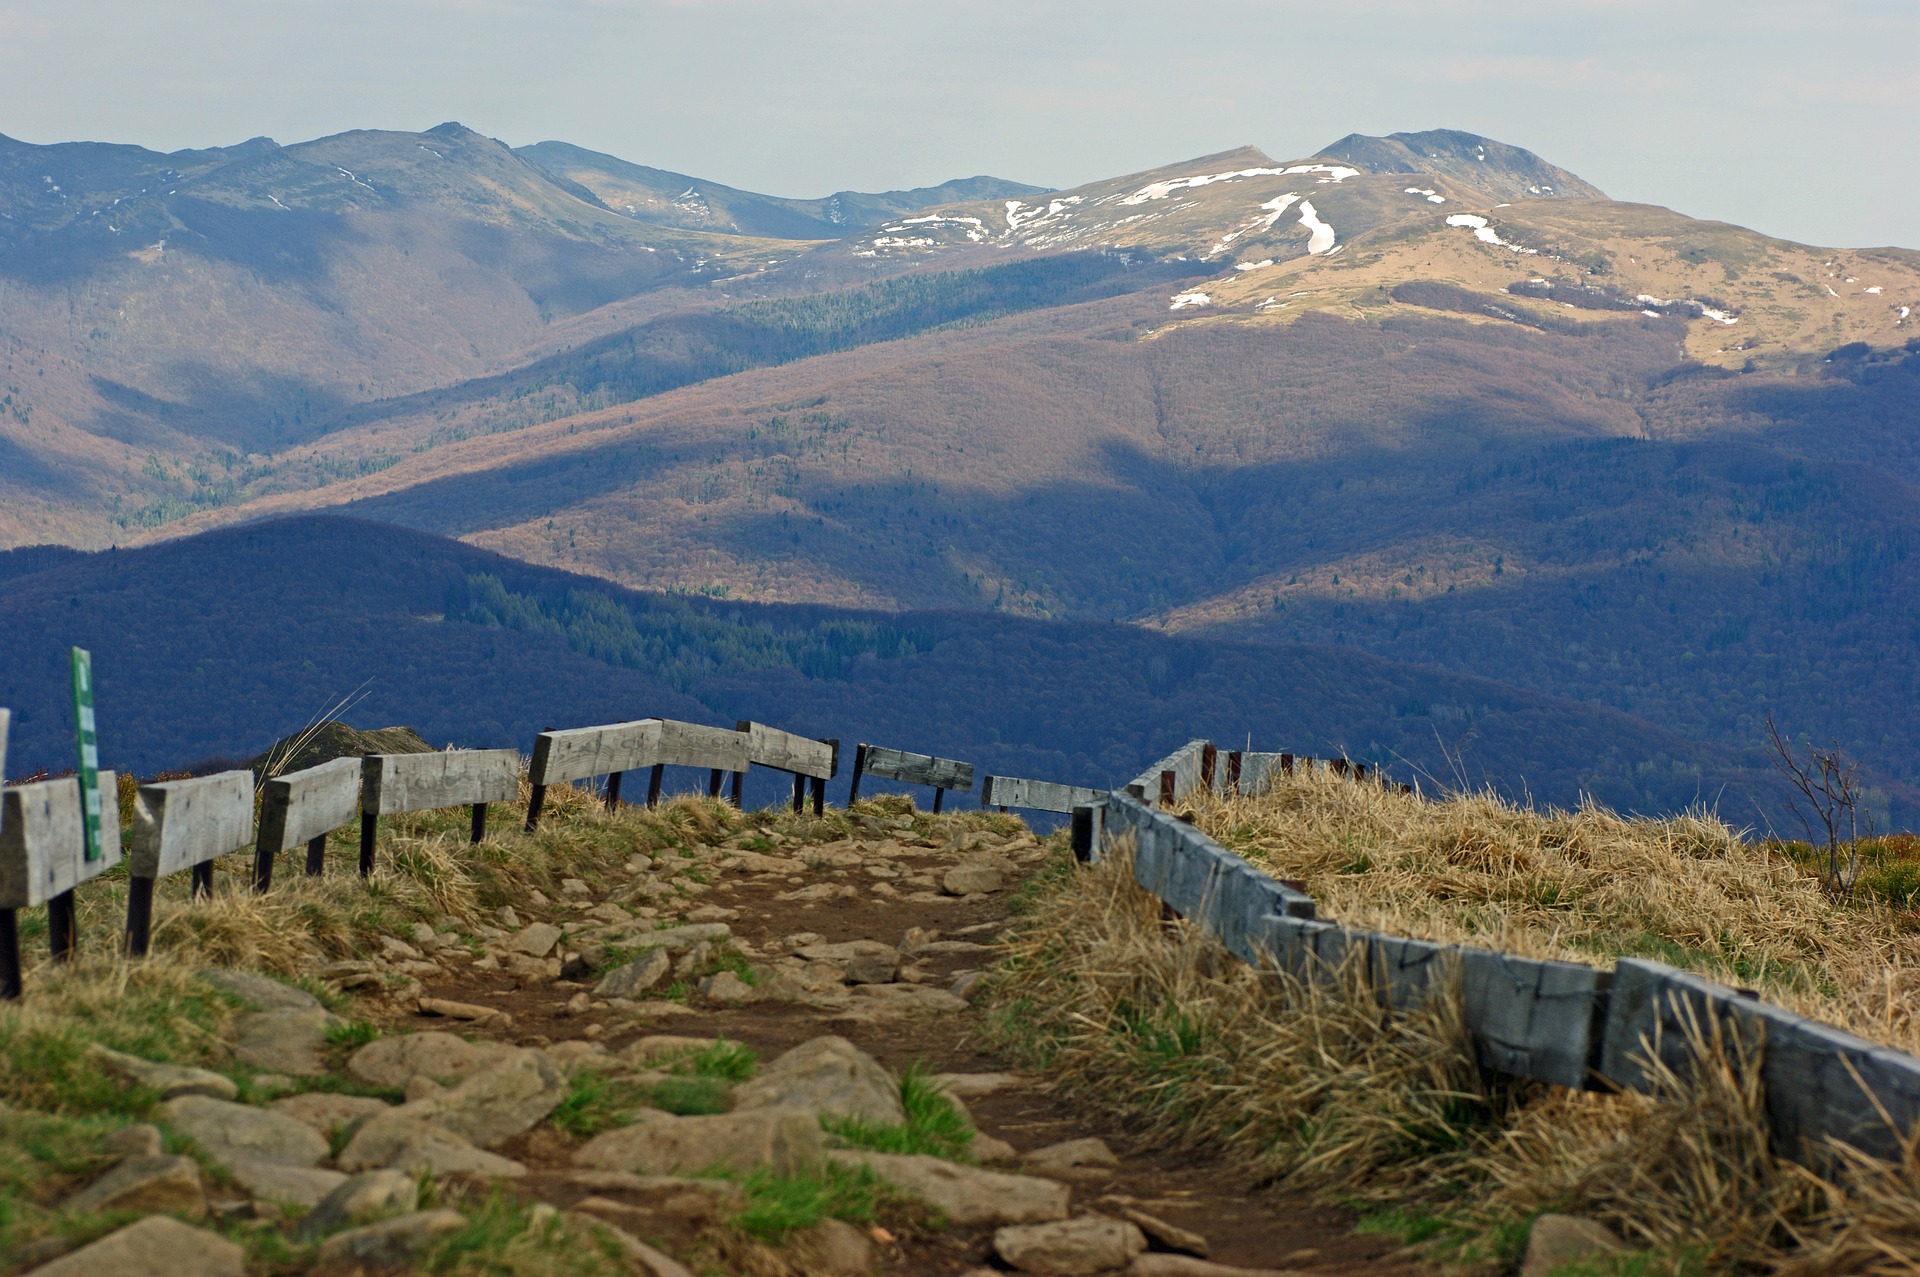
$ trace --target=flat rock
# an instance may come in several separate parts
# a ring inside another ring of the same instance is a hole
[[[32,1271],[36,1277],[245,1277],[245,1254],[241,1247],[216,1234],[162,1215],[152,1215]]]
[[[89,1048],[89,1055],[108,1070],[132,1083],[159,1092],[163,1101],[191,1095],[231,1101],[238,1093],[237,1084],[223,1075],[201,1068],[150,1061],[95,1044]]]
[[[518,1178],[527,1174],[525,1165],[478,1148],[447,1129],[424,1120],[398,1115],[397,1111],[372,1118],[363,1125],[337,1157],[336,1164],[347,1173],[391,1167],[411,1174],[464,1175],[487,1179]]]
[[[222,968],[211,968],[197,972],[197,978],[238,998],[256,1010],[325,1011],[324,1005],[310,993],[258,973]]]
[[[402,1089],[415,1077],[425,1077],[444,1085],[452,1085],[494,1066],[518,1048],[495,1042],[470,1043],[450,1033],[432,1031],[381,1038],[357,1050],[347,1063],[347,1070],[354,1078],[372,1085]]]
[[[1102,1198],[1098,1206],[1136,1225],[1147,1238],[1151,1249],[1183,1253],[1204,1258],[1210,1253],[1210,1245],[1202,1234],[1181,1227],[1141,1209],[1132,1199],[1123,1197]]]
[[[696,1277],[693,1272],[667,1255],[641,1241],[624,1229],[604,1218],[575,1210],[564,1216],[569,1226],[584,1237],[612,1242],[626,1262],[628,1271],[636,1277]]]
[[[934,1083],[952,1097],[960,1099],[970,1099],[1025,1085],[1017,1075],[1002,1073],[946,1073],[935,1075]]]
[[[404,1262],[439,1237],[463,1228],[467,1221],[459,1212],[447,1209],[414,1212],[337,1234],[321,1244],[317,1256],[323,1264],[357,1263],[379,1265],[396,1265]]]
[[[948,870],[941,880],[941,888],[947,895],[958,896],[997,891],[1004,886],[1005,879],[1001,871],[993,866],[981,864],[962,864]]]
[[[157,1127],[147,1123],[139,1123],[117,1129],[104,1137],[101,1142],[101,1152],[118,1157],[159,1157],[163,1151],[163,1136]]]
[[[314,1092],[286,1097],[273,1102],[268,1109],[299,1121],[326,1136],[337,1129],[352,1127],[356,1122],[390,1110],[393,1106],[377,1098],[319,1092]]]
[[[692,924],[656,930],[644,930],[627,933],[632,943],[670,952],[683,952],[702,942],[712,943],[730,937],[733,931],[727,923],[715,923]]]
[[[664,1034],[650,1034],[637,1039],[620,1052],[619,1058],[636,1064],[650,1064],[675,1061],[708,1050],[720,1042],[722,1038]]]
[[[839,971],[846,982],[852,984],[886,984],[896,980],[901,961],[900,952],[892,946],[871,940],[857,940],[837,944],[815,943],[796,950],[794,955],[812,962],[827,963]]]
[[[759,1000],[759,992],[733,971],[720,971],[699,982],[698,991],[703,1000],[716,1006],[737,1007]]]
[[[633,998],[654,988],[667,978],[672,966],[672,960],[666,949],[654,949],[646,954],[610,971],[600,979],[594,988],[594,995],[605,998]]]
[[[1563,1265],[1624,1249],[1622,1240],[1603,1224],[1582,1217],[1560,1214],[1543,1214],[1535,1219],[1530,1229],[1527,1249],[1520,1270],[1520,1277],[1544,1277]]]
[[[550,954],[563,935],[561,929],[549,923],[537,922],[524,927],[508,941],[509,948],[532,958],[544,958]]]
[[[488,1023],[497,1021],[510,1024],[513,1018],[510,1014],[495,1007],[427,996],[420,996],[416,1005],[421,1014],[469,1022]]]
[[[619,1226],[631,1228],[643,1234],[657,1231],[660,1221],[668,1219],[699,1225],[738,1211],[745,1205],[744,1191],[730,1181],[697,1179],[671,1176],[644,1176],[618,1172],[575,1172],[568,1178],[575,1183],[578,1175],[622,1176],[625,1183],[605,1183],[605,1187],[641,1200],[634,1202],[590,1196],[575,1204],[574,1209],[599,1216]]]
[[[136,1156],[127,1158],[98,1179],[60,1203],[59,1210],[71,1214],[116,1211],[177,1215],[197,1219],[207,1214],[207,1201],[197,1163],[188,1157]]]
[[[1016,1270],[1051,1277],[1081,1277],[1121,1268],[1148,1246],[1142,1231],[1130,1222],[1088,1215],[1077,1219],[1003,1227],[994,1232],[993,1244],[997,1255]]]
[[[381,1217],[411,1211],[418,1205],[419,1184],[411,1175],[392,1169],[378,1169],[343,1178],[298,1225],[296,1236],[303,1240],[312,1240],[348,1226],[364,1225]]]
[[[235,1022],[236,1040],[233,1054],[239,1062],[252,1068],[292,1076],[316,1076],[329,1072],[324,1056],[328,1028],[341,1022],[324,1010],[278,1008],[241,1015]]]
[[[898,1083],[882,1065],[841,1036],[822,1036],[792,1048],[761,1069],[758,1075],[733,1089],[735,1111],[774,1106],[807,1109],[823,1116],[862,1118],[891,1125],[904,1125],[906,1116],[900,1100]]]
[[[1137,1256],[1127,1270],[1128,1277],[1306,1277],[1299,1270],[1283,1269],[1252,1269],[1221,1264],[1184,1255],[1160,1253],[1144,1253]]]
[[[828,1217],[811,1227],[794,1234],[786,1244],[797,1253],[809,1277],[869,1277],[874,1267],[874,1241],[863,1231],[841,1220]]]
[[[879,1024],[968,1010],[969,1004],[945,991],[925,985],[903,984],[856,985],[852,1005],[832,1018],[854,1024]]]
[[[312,1208],[348,1177],[338,1171],[316,1167],[298,1167],[241,1159],[227,1167],[235,1181],[253,1197],[288,1203]]]
[[[767,1166],[782,1173],[818,1159],[825,1148],[817,1117],[806,1109],[760,1108],[715,1115],[681,1117],[646,1111],[634,1124],[596,1135],[573,1154],[574,1166],[602,1170],[622,1170],[654,1175],[697,1172],[719,1165],[743,1172]]]
[[[858,1151],[834,1151],[827,1156],[847,1166],[869,1165],[880,1177],[916,1195],[946,1216],[949,1222],[962,1226],[1023,1224],[1061,1220],[1067,1215],[1071,1192],[1066,1185],[1045,1178],[989,1171],[920,1154],[886,1154]]]
[[[1023,1162],[1039,1174],[1063,1174],[1077,1170],[1118,1168],[1120,1161],[1102,1139],[1084,1138],[1065,1141],[1031,1150],[1022,1155]]]
[[[451,1088],[396,1108],[395,1115],[429,1121],[482,1148],[492,1148],[528,1130],[548,1115],[567,1094],[568,1084],[564,1075],[537,1049],[509,1048],[487,1068],[470,1075]]]
[[[274,1163],[281,1166],[314,1167],[328,1154],[328,1142],[309,1126],[284,1114],[240,1104],[197,1096],[184,1096],[159,1106],[163,1119],[177,1131],[191,1139],[215,1161],[230,1168],[241,1161]]]

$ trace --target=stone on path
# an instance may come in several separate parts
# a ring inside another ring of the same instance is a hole
[[[159,1157],[163,1151],[163,1137],[158,1128],[148,1123],[139,1123],[120,1128],[106,1135],[101,1142],[102,1152],[115,1157]]]
[[[840,972],[845,982],[856,985],[892,983],[896,979],[901,960],[900,952],[893,947],[874,940],[856,940],[842,943],[814,943],[797,949],[794,955],[810,962],[826,963]]]
[[[357,1174],[337,1185],[298,1225],[295,1236],[303,1240],[311,1240],[348,1226],[362,1225],[384,1216],[415,1210],[418,1204],[419,1186],[413,1177],[401,1171],[390,1169],[378,1169]]]
[[[855,1168],[865,1163],[884,1179],[920,1197],[959,1226],[1035,1223],[1065,1219],[1071,1192],[1066,1185],[1042,1177],[1007,1174],[957,1164],[924,1154],[888,1154],[837,1150],[828,1155],[835,1161]]]
[[[1102,1197],[1095,1206],[1138,1225],[1154,1250],[1180,1252],[1204,1258],[1209,1254],[1210,1247],[1204,1235],[1181,1227],[1141,1209],[1137,1200],[1125,1195],[1115,1194]]]
[[[581,1183],[581,1177],[595,1177],[598,1182],[590,1186],[623,1193],[644,1199],[637,1203],[614,1200],[595,1195],[579,1200],[572,1209],[601,1217],[618,1226],[633,1228],[643,1233],[655,1232],[663,1218],[693,1225],[709,1222],[745,1206],[744,1192],[734,1183],[723,1180],[708,1180],[671,1176],[644,1176],[621,1172],[575,1172],[567,1176],[570,1183]]]
[[[665,949],[654,949],[648,953],[609,972],[594,987],[594,996],[606,998],[632,998],[657,986],[670,972],[673,960]]]
[[[934,1083],[949,1095],[957,1099],[969,1099],[991,1094],[1005,1089],[1018,1087],[1024,1084],[1017,1075],[1003,1073],[943,1073],[935,1076]]]
[[[720,971],[708,977],[699,984],[698,990],[703,1000],[718,1006],[736,1007],[759,1000],[759,992],[733,971]]]
[[[903,1125],[906,1120],[897,1082],[882,1065],[841,1036],[823,1036],[794,1047],[761,1069],[758,1075],[733,1089],[735,1111],[774,1106],[805,1108],[823,1116],[862,1118],[890,1125]]]
[[[563,934],[560,928],[547,923],[537,922],[526,926],[508,941],[508,945],[512,950],[533,958],[545,958],[551,953]]]
[[[577,1208],[564,1216],[568,1225],[584,1237],[608,1240],[615,1244],[628,1264],[628,1271],[638,1277],[695,1277],[691,1270],[602,1217],[580,1212]]]
[[[111,1211],[172,1214],[197,1219],[206,1216],[208,1206],[198,1166],[191,1158],[166,1156],[130,1156],[92,1183],[66,1198],[58,1207],[62,1212],[72,1214]]]
[[[417,1007],[422,1014],[469,1022],[499,1022],[503,1025],[510,1025],[513,1019],[510,1014],[494,1007],[426,996],[417,999]]]
[[[1298,1269],[1251,1269],[1221,1264],[1184,1255],[1157,1253],[1144,1253],[1137,1256],[1127,1270],[1128,1277],[1306,1277]]]
[[[596,1135],[572,1155],[575,1166],[601,1170],[622,1170],[655,1175],[697,1172],[721,1165],[743,1172],[765,1167],[784,1173],[819,1158],[825,1148],[817,1116],[805,1109],[761,1108],[716,1115],[678,1117],[660,1112],[643,1112],[634,1124]]]
[[[465,1217],[452,1209],[414,1212],[338,1234],[325,1241],[319,1248],[318,1257],[322,1264],[357,1263],[379,1265],[401,1264],[439,1237],[465,1227]]]
[[[1604,1225],[1586,1218],[1561,1214],[1543,1214],[1535,1219],[1530,1230],[1528,1244],[1519,1277],[1545,1277],[1561,1265],[1625,1249],[1622,1240]]]
[[[519,1178],[527,1173],[525,1165],[480,1149],[446,1129],[426,1121],[390,1113],[372,1118],[359,1130],[335,1160],[342,1171],[353,1172],[385,1168],[398,1169],[412,1174],[465,1175],[488,1179]]]
[[[252,1068],[293,1076],[316,1076],[329,1072],[324,1056],[329,1028],[342,1022],[324,1010],[303,1010],[282,1008],[250,1013],[239,1017],[235,1023],[236,1041],[233,1054],[239,1062]]]
[[[1146,1238],[1131,1222],[1092,1216],[1068,1220],[998,1228],[992,1241],[997,1255],[1016,1270],[1051,1277],[1080,1277],[1121,1268],[1147,1248]]]
[[[1022,1155],[1022,1162],[1038,1173],[1048,1175],[1070,1175],[1077,1171],[1114,1169],[1120,1165],[1119,1160],[1102,1139],[1082,1138],[1064,1141],[1029,1151]]]
[[[494,1067],[518,1048],[495,1042],[470,1043],[450,1033],[431,1031],[383,1038],[362,1047],[348,1060],[347,1071],[357,1080],[373,1085],[403,1090],[414,1077],[425,1077],[444,1085],[454,1085],[473,1075]]]
[[[196,973],[198,978],[238,998],[256,1010],[325,1011],[324,1005],[310,993],[254,972],[212,967]]]
[[[549,1114],[567,1095],[568,1083],[560,1071],[539,1051],[527,1048],[509,1048],[487,1068],[470,1075],[450,1089],[403,1105],[394,1114],[429,1121],[480,1147],[490,1149],[532,1128]]]
[[[340,1172],[323,1168],[289,1166],[255,1160],[235,1161],[228,1169],[237,1183],[253,1197],[311,1207],[319,1202],[348,1177]]]
[[[829,1217],[790,1238],[788,1246],[797,1251],[808,1277],[869,1277],[874,1267],[873,1241],[865,1232],[841,1220]]]
[[[201,1068],[150,1061],[96,1044],[89,1048],[90,1057],[115,1074],[135,1084],[158,1092],[163,1100],[192,1095],[225,1100],[232,1100],[239,1093],[236,1083],[223,1075]]]
[[[390,1110],[392,1106],[378,1098],[321,1092],[311,1092],[275,1100],[268,1108],[303,1123],[324,1135],[340,1128],[350,1127],[359,1121]]]
[[[963,864],[950,869],[941,879],[941,889],[950,896],[963,896],[977,893],[999,891],[1004,885],[1004,874],[997,868],[988,864]]]
[[[886,984],[855,986],[853,1004],[832,1019],[853,1024],[876,1025],[967,1010],[969,1004],[946,992],[926,985]]]
[[[174,1277],[245,1277],[245,1253],[239,1246],[214,1233],[188,1225],[164,1215],[153,1215],[32,1271],[31,1277]]]
[[[241,1162],[265,1162],[283,1166],[313,1167],[328,1154],[328,1142],[311,1127],[283,1114],[238,1103],[187,1095],[159,1106],[165,1122],[193,1141],[215,1161],[230,1168]]]

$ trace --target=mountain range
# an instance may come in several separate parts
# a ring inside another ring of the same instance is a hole
[[[106,146],[0,148],[0,544],[122,545],[197,536],[228,523],[330,510],[432,534],[623,588],[874,613],[996,613],[1067,625],[1123,625],[1256,651],[1306,643],[1480,678],[1626,715],[1747,768],[1766,713],[1867,760],[1889,817],[1920,774],[1920,691],[1907,653],[1920,628],[1912,570],[1920,413],[1920,253],[1808,247],[1619,200],[1525,150],[1457,131],[1348,137],[1293,160],[1243,148],[1055,192],[982,177],[908,192],[779,200],[549,142],[517,150],[449,124],[423,134],[372,133],[163,156]],[[1423,735],[1445,738],[1459,723],[1427,705]]]

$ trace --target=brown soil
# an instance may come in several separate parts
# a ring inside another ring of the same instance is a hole
[[[1232,1165],[1140,1147],[1125,1129],[1049,1094],[1041,1076],[1026,1084],[966,1101],[979,1129],[1024,1151],[1069,1139],[1098,1136],[1110,1145],[1122,1161],[1116,1170],[1088,1172],[1073,1181],[1075,1207],[1111,1193],[1131,1196],[1144,1208],[1208,1238],[1213,1262],[1255,1268],[1286,1268],[1320,1274],[1419,1275],[1433,1271],[1404,1254],[1392,1239],[1354,1234],[1352,1213],[1318,1204],[1302,1193],[1257,1185]],[[835,1012],[791,1004],[759,1003],[731,1009],[693,1006],[688,1014],[639,1023],[615,1014],[569,1015],[565,1001],[586,986],[569,983],[513,990],[500,974],[462,970],[424,986],[426,995],[502,1008],[514,1017],[510,1029],[492,1035],[535,1046],[589,1036],[589,1025],[603,1026],[598,1040],[613,1052],[646,1033],[722,1035],[755,1048],[764,1060],[823,1033],[840,1033],[896,1072],[917,1059],[937,1072],[1011,1072],[1012,1064],[979,1046],[980,1011],[871,1026],[834,1021]],[[997,893],[939,904],[870,897],[810,903],[779,901],[785,883],[723,875],[700,901],[740,910],[733,933],[757,947],[796,932],[815,932],[831,943],[867,938],[897,945],[911,927],[937,928],[944,938],[990,939],[1006,915],[1017,882]],[[991,1229],[908,1230],[877,1247],[886,1274],[958,1274],[992,1261]],[[500,1151],[526,1163],[531,1171],[520,1190],[564,1208],[590,1193],[565,1178],[574,1142],[544,1125]],[[978,966],[992,955],[940,955],[924,959],[937,973],[933,986],[945,989],[955,971]],[[469,1028],[418,1015],[405,1019],[405,1029]],[[855,871],[815,875],[810,880],[865,882]],[[692,1238],[654,1237],[667,1250]]]

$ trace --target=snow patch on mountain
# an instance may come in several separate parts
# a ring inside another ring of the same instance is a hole
[[[1335,229],[1320,218],[1310,200],[1300,203],[1300,224],[1310,231],[1308,250],[1309,255],[1323,255],[1329,253],[1335,246]]]
[[[1196,307],[1210,306],[1212,302],[1210,295],[1204,292],[1190,291],[1176,295],[1172,297],[1169,309],[1175,311]]]

